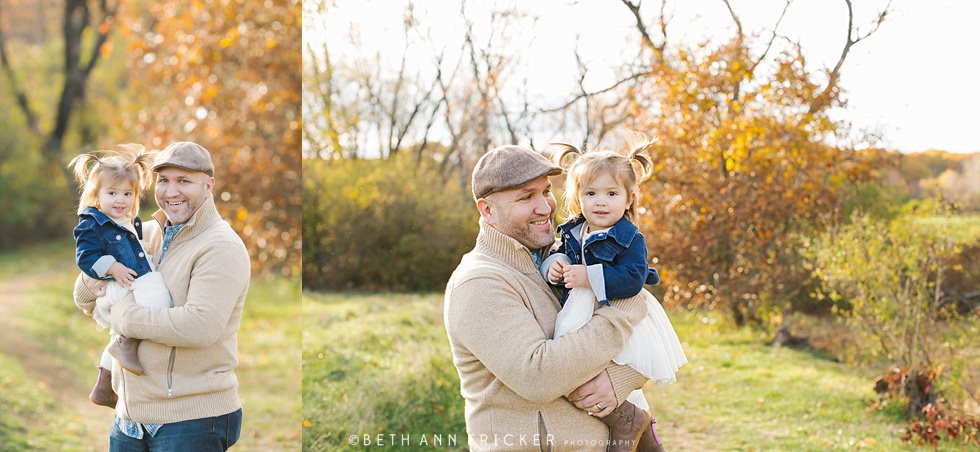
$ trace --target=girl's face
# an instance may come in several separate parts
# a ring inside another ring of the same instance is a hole
[[[116,222],[124,223],[128,220],[134,201],[135,192],[134,188],[131,184],[124,182],[116,182],[101,186],[98,193],[98,206],[101,211]]]
[[[611,227],[619,221],[624,215],[631,202],[631,195],[622,184],[618,182],[610,175],[605,173],[600,175],[581,187],[579,191],[579,200],[583,214],[591,230],[604,229]]]

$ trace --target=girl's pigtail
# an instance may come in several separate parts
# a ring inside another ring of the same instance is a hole
[[[101,160],[99,156],[93,153],[86,153],[77,156],[69,162],[68,167],[72,169],[80,191],[84,189],[91,175],[101,162]]]
[[[137,176],[136,180],[138,188],[141,192],[150,188],[151,180],[151,169],[155,156],[155,152],[146,150],[142,144],[128,143],[115,146],[118,148],[117,154],[126,162],[132,164]]]
[[[147,150],[141,145],[133,145],[139,148],[133,162],[137,169],[139,174],[139,182],[142,190],[148,190],[152,185],[151,169],[157,152]]]
[[[556,142],[548,143],[562,149],[554,153],[552,157],[554,163],[562,169],[567,171],[571,164],[565,165],[562,163],[568,155],[574,155],[574,159],[572,159],[572,163],[579,158],[583,154],[581,150],[574,146],[569,144]]]
[[[652,158],[648,152],[656,146],[656,140],[652,139],[634,148],[628,155],[629,160],[636,163],[640,170],[637,174],[637,184],[640,184],[648,180],[653,174],[653,163]]]

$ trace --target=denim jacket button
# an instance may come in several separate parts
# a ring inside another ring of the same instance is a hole
[[[117,235],[116,238],[117,242],[119,239],[120,241],[122,237],[120,236],[122,235]]]
[[[144,253],[142,252],[140,252],[139,255],[139,257],[142,257],[140,258],[144,257]]]

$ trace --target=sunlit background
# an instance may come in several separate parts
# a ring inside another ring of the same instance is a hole
[[[469,187],[471,168],[483,154],[497,145],[518,143],[550,155],[549,141],[565,142],[587,149],[623,149],[630,130],[657,139],[649,152],[656,166],[652,179],[641,186],[638,225],[664,282],[650,289],[663,303],[692,362],[680,371],[676,385],[644,388],[669,450],[889,450],[936,441],[953,451],[980,445],[980,294],[978,290],[980,237],[980,136],[974,131],[980,108],[977,84],[980,6],[968,1],[727,0],[699,1],[609,0],[581,1],[380,1],[320,0],[304,2],[303,221],[304,310],[310,330],[304,345],[304,445],[312,449],[338,447],[363,433],[465,434],[463,403],[442,322],[442,290],[461,256],[473,247],[478,217]],[[557,196],[563,203],[562,177],[554,177]]]

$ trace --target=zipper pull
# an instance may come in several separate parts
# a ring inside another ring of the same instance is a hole
[[[172,388],[168,388],[168,398],[172,398]]]

